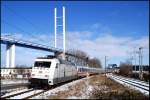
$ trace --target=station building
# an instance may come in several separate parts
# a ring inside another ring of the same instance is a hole
[[[30,78],[31,72],[32,67],[31,69],[31,67],[28,67],[24,68],[1,68],[1,78]]]

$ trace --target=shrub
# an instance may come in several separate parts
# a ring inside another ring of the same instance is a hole
[[[139,79],[139,73],[132,73],[132,78]]]
[[[149,74],[143,73],[143,77],[144,81],[147,81],[148,83],[149,79]]]
[[[119,74],[127,77],[131,77],[132,75],[132,66],[130,64],[126,64],[124,63],[120,65],[120,67]]]
[[[140,93],[131,91],[130,90],[118,91],[114,91],[104,92],[100,90],[96,90],[91,93],[91,97],[90,98],[98,99],[105,100],[103,99],[114,100],[125,100],[123,99],[128,100],[138,100],[136,99],[141,100],[148,100],[148,97],[145,96]]]

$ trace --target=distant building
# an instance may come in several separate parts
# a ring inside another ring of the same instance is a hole
[[[139,65],[132,65],[132,71],[136,73],[139,73],[140,69]],[[149,73],[149,65],[142,65],[142,67],[141,67],[144,73]]]
[[[29,78],[30,76],[31,71],[31,67],[28,67],[24,68],[1,68],[1,77],[6,78]]]
[[[108,70],[112,72],[119,72],[119,66],[118,68],[117,64],[108,64],[107,70]]]
[[[108,64],[108,68],[116,68],[117,66],[117,64]]]

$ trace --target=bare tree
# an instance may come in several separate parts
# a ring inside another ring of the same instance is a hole
[[[68,56],[67,59],[72,62],[73,62],[77,65],[82,65],[87,66],[88,64],[89,67],[100,68],[102,67],[101,62],[98,58],[89,59],[89,58],[88,54],[83,51],[79,50],[69,50],[68,52],[74,55],[75,56]]]
[[[120,67],[119,74],[125,76],[131,76],[132,74],[132,65],[131,64],[123,63],[119,65],[121,66]]]
[[[88,66],[90,67],[101,68],[102,67],[101,62],[98,58],[92,58],[94,59],[89,59],[88,62]]]
[[[67,59],[68,60],[76,64],[77,65],[87,65],[88,60],[87,62],[88,58],[88,57],[87,53],[84,52],[80,50],[70,50],[66,52],[73,54],[71,55],[75,55],[73,56],[68,56]]]

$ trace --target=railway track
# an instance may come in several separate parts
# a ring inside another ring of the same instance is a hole
[[[1,96],[2,99],[28,99],[48,91],[55,88],[61,85],[54,86],[50,88],[49,89],[43,90],[43,89],[34,89],[32,88],[32,89],[25,89],[25,90],[21,90],[15,93],[17,93],[7,94],[7,95]],[[61,84],[62,85],[62,84]]]
[[[120,76],[109,74],[107,74],[107,78],[108,76],[109,78],[114,80],[120,83],[121,84],[125,85],[126,86],[130,86],[130,87],[135,89],[146,95],[149,95],[149,84],[145,82],[133,79],[131,79]]]
[[[3,99],[28,99],[34,96],[38,95],[47,91],[51,89],[46,90],[38,89],[26,89],[28,90],[19,91],[16,93],[4,96],[0,97]]]
[[[6,99],[12,97],[25,93],[32,91],[34,89],[23,89],[25,90],[16,91],[18,92],[8,94],[1,97],[2,98]]]
[[[82,77],[79,77],[75,79],[60,83],[59,83],[48,88],[46,90],[42,89],[35,89],[39,87],[34,88],[21,90],[14,93],[11,93],[1,96],[2,99],[29,99],[33,97],[48,91],[52,89],[56,88],[63,85],[67,83],[69,83],[73,81],[75,81],[86,77],[84,76],[80,76]]]
[[[26,89],[15,92],[17,93],[12,93],[5,95],[1,96],[2,99],[28,99],[43,93],[50,90],[62,85],[63,85],[72,81],[74,81],[85,77],[81,77],[79,78],[68,81],[60,83],[49,88],[45,90],[41,89],[34,89],[36,88],[32,89],[34,88],[28,89]]]

